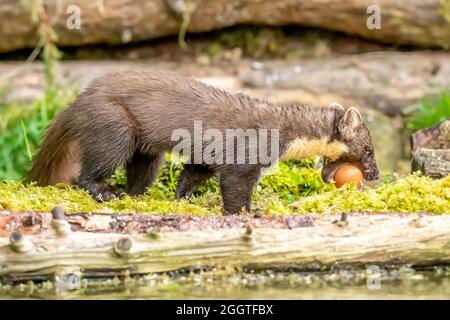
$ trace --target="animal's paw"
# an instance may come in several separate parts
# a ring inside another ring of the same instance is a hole
[[[119,195],[114,192],[110,191],[104,191],[106,192],[99,193],[99,194],[95,196],[95,200],[96,200],[99,202],[109,202],[121,199],[123,198],[123,195]]]
[[[178,190],[176,194],[176,200],[186,199],[190,199],[193,194],[193,192],[189,191],[181,190],[183,191]]]

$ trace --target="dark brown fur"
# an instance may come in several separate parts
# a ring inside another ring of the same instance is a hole
[[[36,181],[40,186],[64,182],[77,183],[98,199],[109,200],[114,196],[103,183],[119,166],[125,166],[128,177],[126,192],[132,195],[142,194],[157,176],[165,152],[170,151],[174,145],[170,138],[174,129],[184,128],[192,132],[194,120],[203,120],[203,129],[216,128],[224,132],[228,128],[280,129],[280,153],[284,152],[291,141],[299,136],[309,139],[327,137],[332,141],[341,139],[351,146],[350,152],[336,162],[351,160],[367,167],[367,177],[376,178],[378,172],[374,161],[366,159],[367,149],[374,150],[367,129],[363,124],[356,136],[344,136],[338,127],[344,115],[344,110],[337,108],[327,108],[273,104],[240,94],[232,94],[186,77],[164,73],[125,72],[106,75],[97,79],[64,111],[60,113],[49,127],[43,144],[33,161],[33,166],[28,175],[28,181]],[[261,164],[232,164],[196,165],[186,165],[178,181],[177,199],[187,196],[196,190],[199,185],[214,174],[218,172],[225,212],[238,213],[242,208],[249,210],[252,190],[260,175]]]

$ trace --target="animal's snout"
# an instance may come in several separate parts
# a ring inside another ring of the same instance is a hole
[[[364,176],[365,180],[371,181],[378,180],[380,179],[379,172],[377,167],[370,169],[364,171]]]

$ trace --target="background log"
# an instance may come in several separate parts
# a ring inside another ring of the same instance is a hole
[[[388,43],[401,44],[410,44],[418,46],[449,48],[450,34],[449,22],[445,20],[443,12],[445,8],[440,0],[413,0],[409,1],[397,0],[310,0],[306,1],[290,0],[278,0],[274,1],[260,0],[185,0],[196,4],[188,32],[204,32],[241,24],[287,25],[294,24],[327,29]],[[59,37],[57,46],[72,46],[101,43],[117,44],[125,42],[146,40],[176,34],[179,30],[181,23],[180,18],[170,9],[165,0],[105,0],[101,1],[83,0],[43,0],[47,12],[53,26]],[[34,47],[38,40],[35,24],[31,22],[29,10],[19,4],[18,0],[2,0],[0,4],[0,53],[17,49]],[[381,29],[367,29],[366,22],[368,17],[367,8],[372,5],[379,5],[381,12]],[[81,29],[68,29],[66,22],[69,15],[67,9],[69,5],[77,5],[81,10]]]
[[[12,280],[42,279],[52,277],[63,269],[76,270],[85,277],[108,276],[117,276],[126,272],[130,274],[142,274],[203,267],[271,268],[275,269],[292,268],[300,270],[322,270],[338,265],[366,266],[373,263],[380,266],[408,264],[424,266],[450,263],[450,215],[405,214],[354,213],[341,220],[341,215],[312,215],[286,218],[282,216],[261,218],[235,217],[240,223],[233,225],[233,217],[207,217],[169,216],[158,219],[165,222],[151,232],[142,232],[146,229],[126,235],[103,231],[114,219],[112,215],[96,214],[81,216],[85,220],[97,220],[100,226],[96,232],[76,231],[61,237],[51,227],[35,234],[24,234],[22,241],[27,241],[26,251],[22,252],[12,247],[9,238],[0,236],[0,259],[2,263],[0,278]],[[155,215],[128,223],[146,224],[157,219]],[[290,225],[285,221],[305,221],[311,218],[313,223]],[[0,228],[12,230],[14,225],[11,219]],[[2,212],[2,218],[19,214]],[[171,231],[161,231],[166,224]],[[129,219],[135,215],[124,215]],[[128,240],[120,242],[125,236]]]
[[[420,130],[411,135],[412,163],[412,172],[419,170],[424,174],[434,178],[442,178],[447,176],[450,172],[450,120],[446,120],[434,126]]]
[[[412,153],[412,171],[420,171],[424,174],[433,178],[442,178],[447,176],[450,172],[450,149],[436,149],[420,148]]]
[[[420,148],[437,149],[450,149],[450,118],[449,120],[445,120],[431,127],[420,130],[416,132],[411,135],[411,146],[412,152]]]

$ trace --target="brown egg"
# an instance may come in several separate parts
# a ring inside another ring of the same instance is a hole
[[[343,165],[336,171],[334,178],[335,184],[338,188],[345,184],[349,183],[354,182],[358,189],[361,187],[361,183],[363,179],[363,174],[361,170],[356,166],[352,164],[348,163],[347,163]]]

